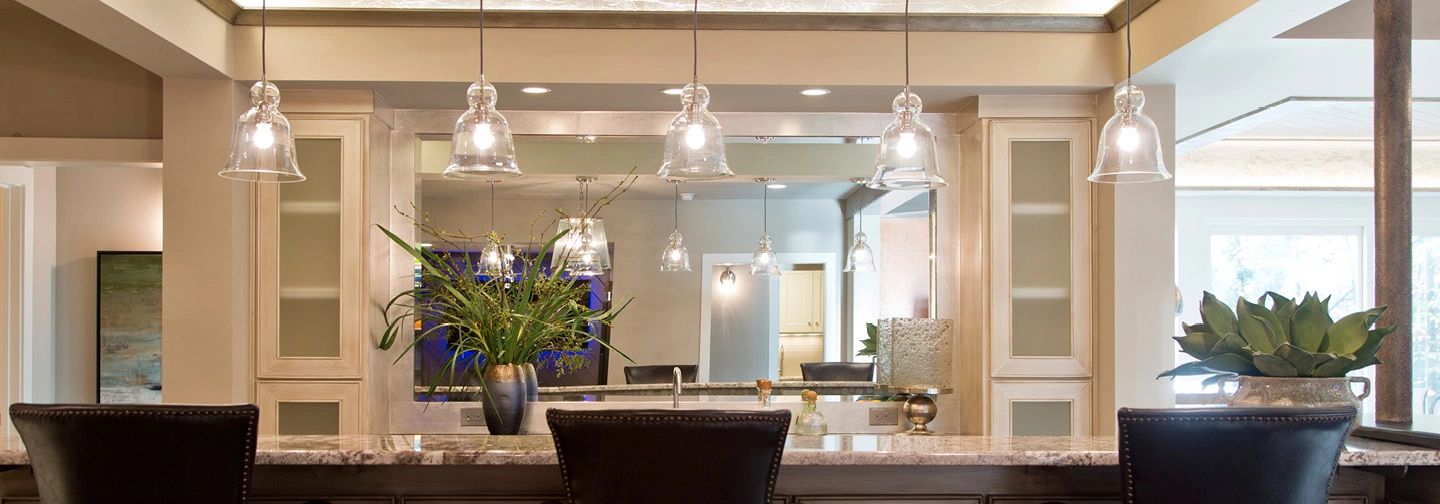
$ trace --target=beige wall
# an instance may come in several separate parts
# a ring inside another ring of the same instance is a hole
[[[149,71],[47,18],[11,0],[0,0],[0,111],[0,136],[79,138],[161,138],[161,79]]]
[[[129,167],[62,167],[57,170],[55,327],[56,331],[56,402],[94,402],[96,397],[96,251],[159,251],[162,245],[162,173],[160,169]]]
[[[241,89],[230,80],[165,80],[164,207],[169,209],[164,218],[163,345],[163,374],[164,400],[173,403],[224,403],[249,401],[248,276],[247,185],[216,176],[226,161],[231,125],[237,114]]]
[[[696,363],[699,357],[701,278],[704,254],[748,254],[754,251],[760,234],[761,202],[757,200],[698,200],[681,203],[681,224],[693,271],[688,273],[659,273],[658,261],[673,223],[671,200],[621,200],[603,210],[608,240],[614,244],[614,300],[635,299],[613,326],[612,342],[639,364]],[[844,243],[839,202],[832,200],[770,200],[770,230],[777,253],[832,253],[842,259]],[[423,211],[442,229],[482,233],[488,229],[488,199],[424,199]],[[497,228],[509,236],[509,242],[524,243],[530,232],[530,223],[542,215],[551,220],[555,208],[572,209],[576,200],[548,201],[501,200],[497,204]],[[623,366],[629,364],[617,355],[610,362],[609,383],[624,383]],[[737,267],[737,274],[747,274],[748,269]]]

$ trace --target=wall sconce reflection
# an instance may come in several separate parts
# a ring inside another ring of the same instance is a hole
[[[736,274],[732,271],[730,266],[726,266],[725,270],[721,274],[719,280],[719,289],[722,294],[727,296],[733,293],[736,288],[737,278]]]

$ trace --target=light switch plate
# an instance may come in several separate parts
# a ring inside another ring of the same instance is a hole
[[[868,410],[869,426],[891,426],[899,424],[899,409],[895,407],[870,407]]]
[[[461,426],[486,426],[483,407],[478,407],[476,408],[461,408]]]

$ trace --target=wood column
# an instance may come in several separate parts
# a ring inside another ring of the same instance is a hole
[[[1412,419],[1412,251],[1411,180],[1412,154],[1411,80],[1412,10],[1411,0],[1375,0],[1374,51],[1374,125],[1375,161],[1374,166],[1376,258],[1375,303],[1389,307],[1378,324],[1397,327],[1386,339],[1378,354],[1382,362],[1377,371],[1377,421],[1409,424]]]

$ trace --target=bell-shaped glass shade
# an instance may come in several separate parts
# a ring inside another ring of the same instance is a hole
[[[948,184],[938,175],[938,159],[934,134],[919,118],[923,105],[920,97],[907,89],[898,95],[891,104],[896,117],[885,129],[880,139],[880,149],[876,162],[876,170],[866,185],[872,189],[887,190],[924,190],[944,187]]]
[[[689,260],[688,252],[683,243],[683,237],[679,231],[675,229],[669,236],[668,242],[667,246],[662,253],[660,265],[660,271],[665,272],[687,272],[691,271]]]
[[[565,272],[577,276],[593,276],[602,274],[611,268],[611,261],[603,220],[594,218],[566,218],[559,220],[557,224],[558,232],[566,234],[554,246],[550,264],[552,269]]]
[[[843,271],[848,272],[853,272],[876,271],[875,260],[872,250],[868,245],[866,234],[862,231],[856,233],[852,247],[847,255],[846,264]]]
[[[751,275],[757,275],[776,276],[781,275],[779,260],[772,248],[772,240],[768,234],[763,234],[758,243],[758,247],[753,256],[751,267]]]
[[[719,122],[708,110],[710,95],[707,88],[701,84],[692,83],[685,86],[681,92],[682,110],[671,122],[667,130],[663,163],[658,173],[659,177],[668,180],[711,180],[735,176],[726,161],[724,138]]]
[[[512,135],[507,121],[495,108],[498,96],[494,87],[483,79],[470,85],[467,91],[468,109],[456,122],[452,139],[451,159],[443,174],[446,178],[492,181],[514,178],[522,175],[517,163]]]
[[[1099,138],[1099,153],[1095,167],[1088,179],[1093,182],[1110,183],[1136,183],[1168,180],[1172,177],[1165,165],[1159,131],[1154,122],[1142,113],[1145,100],[1143,92],[1133,85],[1128,84],[1116,90],[1115,99],[1116,114],[1105,123]]]
[[[289,122],[278,110],[280,95],[278,88],[268,81],[254,83],[250,90],[252,106],[239,117],[233,131],[228,163],[218,174],[226,178],[254,182],[299,182],[307,178],[300,172],[294,150],[294,139]]]
[[[483,275],[492,278],[503,278],[510,279],[515,277],[514,266],[515,254],[512,246],[501,244],[491,238],[481,253],[480,262],[480,270]]]

